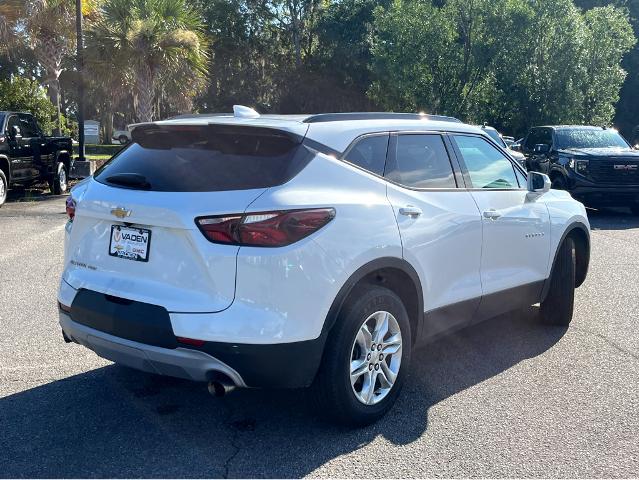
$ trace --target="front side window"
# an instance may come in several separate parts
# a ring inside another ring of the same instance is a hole
[[[23,115],[20,115],[19,119],[22,136],[26,138],[31,138],[37,136],[37,133],[31,117]]]
[[[473,188],[490,189],[518,189],[519,187],[512,162],[482,137],[471,136],[455,135],[454,139],[460,152]]]
[[[385,177],[394,182],[412,188],[456,188],[456,184],[453,171],[448,154],[441,136],[432,134],[425,135],[421,134],[405,134],[397,136],[397,146],[394,161],[390,162]]]
[[[14,116],[9,117],[9,119],[7,125],[7,133],[11,134],[13,130],[13,127],[17,127],[20,131],[20,135],[22,135],[22,130],[18,117],[14,115]]]
[[[385,134],[365,137],[359,140],[348,152],[344,158],[348,162],[375,174],[382,176],[384,173],[384,168],[386,159],[389,135]]]
[[[528,152],[532,152],[537,144],[541,144],[552,145],[552,133],[550,129],[546,128],[536,128],[531,131],[526,140],[525,145],[525,150]]]

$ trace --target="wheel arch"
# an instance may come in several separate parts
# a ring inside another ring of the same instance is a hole
[[[71,156],[69,151],[65,150],[61,150],[56,153],[55,162],[56,165],[59,162],[63,162],[67,170],[67,172],[69,172],[71,167]]]
[[[421,328],[424,309],[423,292],[420,279],[417,273],[410,263],[403,259],[395,257],[383,257],[372,261],[362,266],[351,275],[339,291],[330,308],[321,333],[326,334],[335,325],[340,311],[347,301],[351,293],[359,286],[365,284],[379,285],[387,288],[399,296],[406,308],[411,326],[412,339],[413,345],[419,336],[419,328]]]
[[[581,286],[585,280],[588,270],[590,258],[590,235],[588,227],[583,222],[575,221],[568,225],[558,243],[554,253],[552,266],[549,277],[545,281],[542,291],[541,300],[545,299],[549,291],[552,277],[555,267],[558,253],[561,246],[568,237],[572,238],[575,243],[576,267],[576,275],[575,288]]]
[[[561,169],[555,166],[555,167],[551,166],[549,173],[549,177],[551,181],[551,182],[558,178],[561,178],[565,185],[567,182],[567,177],[564,171]]]
[[[10,165],[8,157],[4,156],[5,155],[0,155],[0,169],[4,172],[7,182],[7,188],[11,182],[11,176]]]

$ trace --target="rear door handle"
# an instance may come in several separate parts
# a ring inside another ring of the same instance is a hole
[[[422,214],[422,210],[420,208],[413,206],[409,205],[407,206],[399,209],[399,213],[402,215],[408,216],[412,218],[416,218]]]
[[[483,212],[483,215],[485,218],[495,220],[501,217],[501,213],[494,209],[490,209]]]

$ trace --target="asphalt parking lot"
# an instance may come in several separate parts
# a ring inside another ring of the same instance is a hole
[[[639,219],[624,212],[590,212],[593,229],[591,271],[585,284],[577,291],[575,317],[569,329],[537,325],[537,308],[503,316],[450,336],[419,350],[413,358],[410,376],[398,404],[383,421],[365,429],[351,430],[324,424],[313,415],[305,391],[238,391],[220,400],[210,396],[203,385],[145,374],[111,364],[81,346],[64,343],[57,322],[56,291],[62,264],[62,242],[65,222],[64,197],[45,197],[18,203],[15,197],[0,210],[0,477],[421,477],[452,476],[635,477],[639,475]]]

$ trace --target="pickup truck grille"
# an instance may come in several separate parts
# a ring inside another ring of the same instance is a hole
[[[618,159],[605,159],[590,161],[589,169],[591,178],[595,181],[601,183],[615,184],[624,185],[639,184],[639,161],[635,159],[628,159],[620,158]]]

